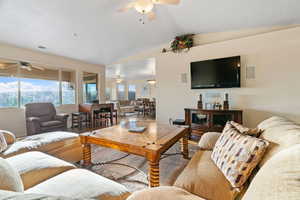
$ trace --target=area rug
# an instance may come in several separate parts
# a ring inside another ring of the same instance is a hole
[[[148,187],[147,172],[148,174],[148,164],[146,159],[142,157],[125,153],[111,149],[92,145],[92,162],[97,164],[89,169],[94,172],[124,185],[132,192]],[[187,164],[189,160],[184,159],[181,155],[175,153],[180,153],[180,145],[181,144],[177,143],[167,151],[162,157],[160,164],[160,185],[172,185],[177,177]],[[189,156],[191,157],[198,149],[196,145],[189,144]]]

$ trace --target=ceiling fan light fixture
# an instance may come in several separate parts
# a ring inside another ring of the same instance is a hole
[[[116,83],[120,83],[124,80],[121,79],[116,79]]]
[[[137,12],[144,14],[146,14],[150,12],[150,10],[151,12],[154,6],[152,1],[150,0],[138,0],[134,6],[134,8],[135,8]]]
[[[153,80],[147,80],[148,84],[154,85],[155,83],[156,85],[156,80],[152,79]]]
[[[123,80],[120,75],[117,75],[116,79],[116,83],[118,83],[118,84],[122,82]]]

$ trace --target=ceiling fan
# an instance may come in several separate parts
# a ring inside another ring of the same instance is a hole
[[[123,80],[121,76],[122,75],[117,75],[116,78],[116,83],[121,83]]]
[[[154,12],[153,11],[154,6],[157,4],[164,4],[175,5],[180,3],[180,0],[134,0],[129,3],[124,7],[118,10],[121,12],[124,12],[129,10],[130,9],[134,9],[138,12],[142,14],[147,16],[149,20],[154,20],[156,16]]]
[[[21,61],[13,62],[7,61],[9,62],[1,62],[0,60],[0,70],[3,69],[1,70],[9,69],[11,67],[15,67],[19,66],[22,69],[24,69],[28,71],[32,71],[33,69],[37,69],[43,71],[46,69],[40,66],[31,64],[32,63]]]

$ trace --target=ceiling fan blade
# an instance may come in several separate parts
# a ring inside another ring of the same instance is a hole
[[[31,68],[33,68],[43,71],[45,70],[45,68],[40,66],[35,65],[31,65]]]
[[[127,11],[132,8],[134,7],[136,2],[131,2],[129,3],[123,7],[117,10],[120,12],[124,12]]]
[[[155,19],[156,17],[155,13],[152,11],[150,12],[148,12],[147,15],[149,20],[151,21]]]
[[[1,63],[0,61],[0,69],[6,69],[12,66],[16,66],[19,64],[17,63]]]

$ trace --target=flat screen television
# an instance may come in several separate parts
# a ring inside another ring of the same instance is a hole
[[[236,56],[234,57],[223,58],[217,59],[209,60],[194,62],[191,63],[191,88],[194,89],[221,88],[229,88],[240,87],[240,69],[241,65],[240,60],[240,56]]]

